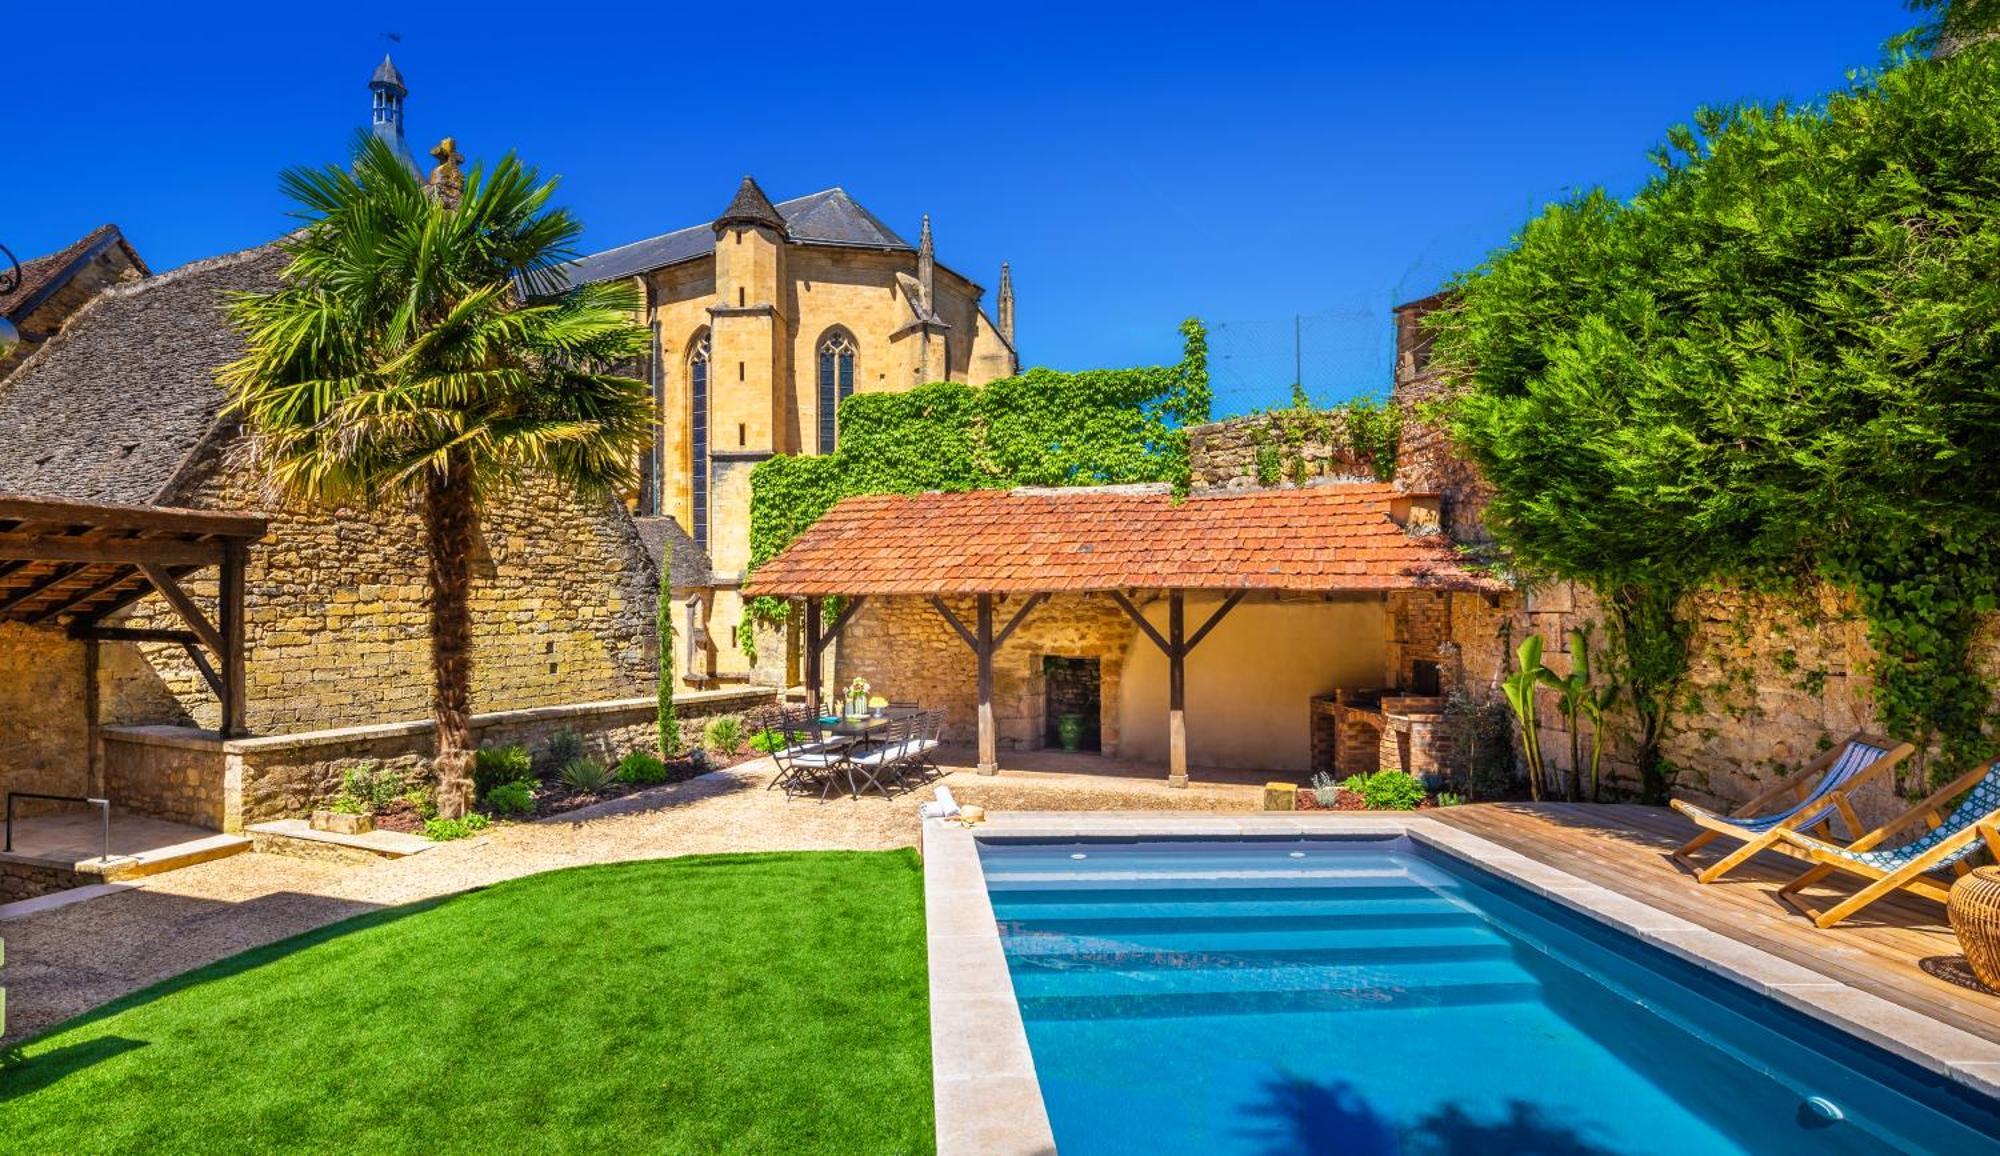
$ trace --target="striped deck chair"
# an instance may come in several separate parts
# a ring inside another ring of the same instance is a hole
[[[1858,731],[1778,784],[1724,816],[1683,800],[1672,800],[1671,805],[1703,829],[1670,856],[1694,874],[1697,881],[1706,885],[1726,875],[1765,849],[1781,848],[1781,830],[1810,831],[1816,829],[1825,837],[1835,816],[1843,821],[1849,840],[1858,837],[1866,829],[1853,810],[1848,796],[1865,783],[1891,770],[1914,751],[1913,745]],[[1689,853],[1718,838],[1735,838],[1742,845],[1712,865],[1698,869]]]
[[[1948,869],[1959,875],[1970,869],[1970,857],[1983,846],[2000,859],[2000,787],[2000,761],[1960,777],[1894,819],[1842,848],[1792,829],[1779,836],[1792,849],[1812,859],[1815,865],[1780,889],[1779,896],[1822,928],[1832,927],[1873,902],[1905,889],[1944,903],[1950,885],[1930,874]],[[1869,880],[1861,890],[1821,912],[1812,906],[1801,891],[1838,871]],[[1919,820],[1929,828],[1914,839],[1886,849],[1881,846],[1888,838]],[[1942,808],[1961,793],[1965,796],[1947,816]]]

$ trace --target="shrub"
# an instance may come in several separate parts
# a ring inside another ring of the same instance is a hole
[[[668,779],[668,769],[663,761],[645,751],[633,751],[624,756],[615,767],[615,776],[618,780],[637,786],[657,785]]]
[[[585,757],[579,757],[570,760],[561,767],[557,777],[572,790],[582,793],[594,793],[602,789],[612,781],[612,773],[602,762]]]
[[[502,815],[531,815],[535,809],[535,780],[523,779],[494,786],[483,795],[482,802],[487,809]]]
[[[760,753],[769,754],[784,749],[788,744],[784,732],[774,728],[766,727],[757,731],[748,741],[751,749]]]
[[[487,828],[490,824],[486,816],[473,811],[460,819],[431,818],[425,824],[424,835],[434,841],[449,841],[464,838]]]
[[[1368,810],[1414,810],[1421,804],[1427,793],[1420,780],[1402,771],[1384,770],[1371,775],[1358,775],[1350,777],[1342,786],[1346,789],[1360,795]]]
[[[402,800],[414,807],[425,820],[434,819],[438,813],[434,793],[421,788],[413,788],[401,796]]]
[[[386,807],[404,792],[406,785],[398,772],[383,769],[376,763],[368,762],[344,771],[342,791],[331,809],[350,814],[371,814]]]
[[[1323,809],[1335,809],[1339,802],[1339,786],[1330,774],[1322,772],[1313,776],[1311,790],[1315,803]]]
[[[566,729],[551,734],[547,740],[544,749],[549,764],[562,768],[588,754],[583,740],[575,731]]]
[[[710,750],[722,755],[734,755],[742,748],[744,741],[744,724],[741,718],[731,715],[724,715],[711,719],[704,731],[704,745]]]
[[[516,744],[502,747],[480,749],[476,752],[473,776],[476,789],[482,797],[494,787],[532,777],[532,762],[528,749],[524,746]]]
[[[1439,792],[1435,797],[1436,806],[1443,807],[1463,805],[1465,799],[1460,795],[1453,792]]]
[[[335,813],[355,815],[372,813],[363,799],[347,793],[343,793],[334,798],[328,805],[327,809]]]

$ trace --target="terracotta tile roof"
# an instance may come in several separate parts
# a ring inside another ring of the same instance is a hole
[[[1499,591],[1502,583],[1461,566],[1452,543],[1441,535],[1412,536],[1389,517],[1394,487],[1380,484],[1349,483],[1316,487],[1198,495],[1177,504],[1163,489],[1091,488],[860,496],[843,500],[781,554],[757,569],[746,586],[747,594],[794,595],[1020,593],[1146,588],[1371,591],[1417,588]]]

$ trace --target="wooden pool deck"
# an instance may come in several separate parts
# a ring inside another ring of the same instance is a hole
[[[1696,829],[1675,812],[1662,808],[1628,805],[1492,803],[1426,811],[1429,816],[1823,974],[1984,1038],[2000,1042],[2000,997],[1974,981],[1940,904],[1910,896],[1880,902],[1846,925],[1821,931],[1780,901],[1776,889],[1803,869],[1799,861],[1777,854],[1762,855],[1728,879],[1702,887],[1666,856]]]

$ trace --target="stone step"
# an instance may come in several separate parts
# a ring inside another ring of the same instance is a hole
[[[245,829],[259,852],[352,862],[369,862],[398,859],[430,850],[438,844],[419,835],[380,830],[357,835],[314,830],[306,819],[286,819],[252,825]]]

